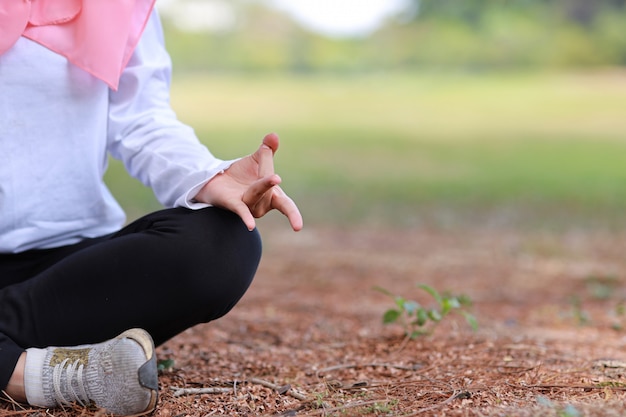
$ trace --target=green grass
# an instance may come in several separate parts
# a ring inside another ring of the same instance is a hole
[[[589,74],[429,74],[373,75],[357,77],[301,77],[279,76],[251,77],[187,75],[174,79],[172,103],[182,120],[194,126],[199,136],[215,154],[227,159],[252,152],[266,132],[275,131],[282,137],[275,167],[284,179],[284,188],[296,199],[309,223],[376,222],[395,225],[436,224],[443,226],[473,224],[554,227],[577,225],[621,226],[621,214],[626,207],[626,73],[608,72]],[[132,217],[156,206],[146,190],[128,185],[117,164],[113,164],[107,179]]]

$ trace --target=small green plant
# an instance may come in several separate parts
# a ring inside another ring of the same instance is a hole
[[[613,330],[620,331],[624,330],[626,321],[626,300],[622,300],[618,300],[612,312],[613,317],[613,321],[611,327]]]
[[[575,295],[570,297],[569,301],[571,305],[571,315],[576,322],[577,325],[582,326],[587,325],[591,323],[591,318],[588,312],[583,308],[583,304],[579,296]]]
[[[401,296],[393,294],[388,290],[379,286],[373,288],[376,290],[394,299],[395,307],[387,310],[383,315],[383,323],[388,324],[399,323],[404,327],[405,335],[413,339],[422,335],[429,334],[435,326],[451,313],[456,313],[462,315],[474,331],[479,327],[476,318],[466,310],[472,303],[468,296],[462,295],[455,296],[447,293],[442,294],[430,286],[423,284],[418,284],[417,287],[432,296],[436,304],[435,307],[428,308],[416,301],[407,299]]]
[[[157,369],[159,373],[171,370],[173,368],[175,363],[173,359],[162,359],[157,362]]]
[[[314,393],[314,400],[313,404],[314,408],[323,408],[327,407],[327,404],[325,400],[329,395],[329,391],[324,391],[326,392],[320,392]]]
[[[620,286],[620,280],[616,277],[612,275],[592,275],[587,277],[585,281],[587,291],[592,298],[596,300],[607,300],[613,298]]]

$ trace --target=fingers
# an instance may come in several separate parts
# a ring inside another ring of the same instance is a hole
[[[295,232],[301,230],[303,226],[303,220],[300,212],[294,201],[278,186],[281,178],[275,175],[269,178],[264,178],[256,182],[247,189],[242,198],[247,214],[253,217],[260,218],[273,209],[276,209],[288,218],[292,228]],[[249,225],[245,218],[240,214],[245,223]]]
[[[303,227],[303,218],[296,204],[280,187],[274,187],[274,192],[273,207],[279,211],[288,218],[291,226],[294,231],[300,231]]]
[[[257,152],[258,172],[258,177],[261,178],[268,177],[275,174],[274,169],[273,150],[267,145],[263,144]]]
[[[281,179],[278,175],[274,174],[267,177],[262,178],[256,181],[246,189],[242,197],[242,201],[254,212],[264,199],[266,200],[265,204],[268,208],[271,204],[271,193],[268,193],[273,187],[281,183]]]
[[[244,223],[249,231],[255,230],[256,224],[255,219],[250,210],[246,204],[240,203],[242,204],[237,204],[231,207],[230,206],[230,210],[237,214],[241,219]]]
[[[269,147],[272,151],[274,153],[278,150],[279,144],[279,138],[277,134],[275,133],[270,133],[265,136],[263,140],[263,144]]]
[[[279,146],[279,140],[277,134],[271,133],[264,137],[262,145],[252,156],[258,165],[258,180],[252,183],[245,191],[241,200],[244,204],[233,210],[239,215],[250,230],[254,229],[254,217],[258,218],[263,216],[272,209],[276,209],[287,217],[293,230],[298,232],[303,226],[303,220],[300,212],[293,200],[278,186],[282,181],[280,177],[275,174],[273,157]]]
[[[274,174],[274,164],[273,157],[278,148],[279,143],[278,136],[274,133],[270,133],[264,137],[263,142],[257,151],[252,155],[254,160],[258,163],[258,178],[266,177]]]

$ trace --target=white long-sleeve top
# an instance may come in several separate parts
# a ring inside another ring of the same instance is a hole
[[[125,221],[125,214],[103,182],[109,153],[122,161],[131,175],[153,189],[158,200],[166,207],[181,206],[198,208],[206,206],[192,201],[195,194],[210,178],[227,168],[233,162],[216,159],[198,140],[192,129],[178,121],[169,104],[171,61],[165,49],[162,31],[158,16],[153,12],[141,40],[121,77],[118,91],[111,90],[105,83],[71,64],[63,57],[22,36],[12,48],[0,56],[0,253],[19,252],[35,248],[50,248],[74,243],[84,238],[101,236],[118,230]]]

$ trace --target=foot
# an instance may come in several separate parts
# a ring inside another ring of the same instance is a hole
[[[69,405],[73,403],[105,409],[109,412],[118,415],[129,415],[154,411],[157,401],[158,383],[156,359],[153,340],[148,333],[140,329],[131,329],[108,341],[98,344],[69,347],[51,347],[41,350],[27,350],[27,367],[26,396],[31,405],[47,407]],[[43,359],[43,364],[40,368],[40,383],[29,381],[28,360],[38,361],[37,356]]]

